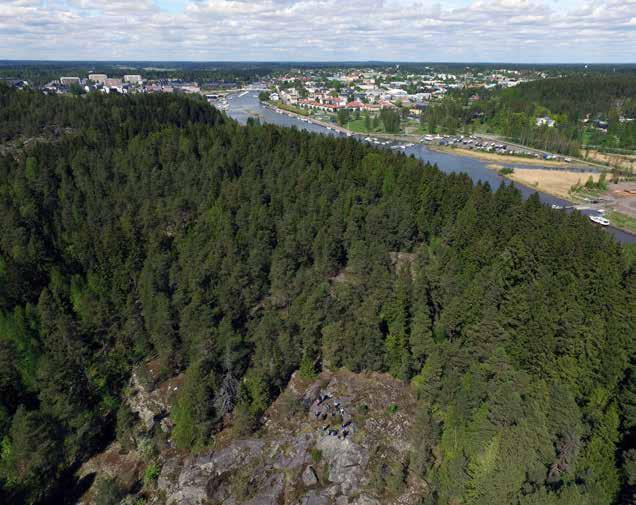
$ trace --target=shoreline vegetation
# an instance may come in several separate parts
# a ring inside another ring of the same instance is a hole
[[[456,152],[463,155],[489,161],[495,161],[507,163],[512,163],[553,167],[571,168],[572,166],[585,165],[592,166],[601,169],[609,168],[600,162],[588,161],[576,157],[571,163],[563,161],[546,160],[538,158],[522,156],[504,155],[482,151],[478,151],[456,147],[443,146],[431,143],[426,143],[427,148],[432,151],[445,152]],[[352,135],[367,135],[381,138],[412,142],[418,142],[424,134],[420,133],[415,134],[404,132],[397,133],[357,131],[335,123],[329,123],[315,118],[305,111],[296,107],[290,106],[277,102],[264,102],[276,110],[297,115],[301,119],[307,119],[313,123],[322,126],[327,126]],[[531,147],[523,146],[531,149]]]
[[[514,182],[567,201],[576,205],[585,204],[584,194],[573,193],[572,188],[583,184],[591,178],[594,183],[598,183],[601,177],[600,173],[563,171],[559,170],[543,170],[539,168],[515,168],[489,163],[488,168],[497,171],[501,176]],[[609,207],[602,206],[606,212],[606,216],[610,221],[612,226],[632,234],[636,234],[636,218]]]
[[[427,144],[429,150],[441,152],[453,152],[487,161],[494,161],[502,163],[513,163],[523,165],[537,165],[549,167],[570,168],[578,166],[579,163],[592,166],[591,164],[577,159],[570,163],[562,161],[546,160],[539,158],[520,156],[507,155],[461,148],[456,147],[440,146],[432,144]]]
[[[462,156],[472,157],[485,161],[498,162],[486,164],[488,167],[506,178],[530,188],[575,204],[582,204],[582,198],[576,198],[570,191],[573,186],[586,182],[591,176],[594,182],[598,182],[602,172],[578,172],[567,170],[582,164],[591,166],[600,167],[577,159],[570,163],[562,161],[546,160],[528,157],[505,155],[426,143],[426,147],[431,151],[446,153],[452,152]],[[267,102],[270,107],[278,112],[296,115],[301,119],[306,119],[319,126],[328,127],[349,135],[364,135],[364,133],[353,131],[335,123],[331,124],[314,118],[308,115],[304,116],[296,112],[293,107],[287,108],[281,108],[276,102]],[[632,234],[636,234],[636,219],[612,209],[612,216],[619,216],[612,222],[612,226]],[[423,135],[379,133],[367,133],[373,137],[398,141],[417,142]],[[524,168],[517,165],[531,165],[566,169],[562,170],[532,168]],[[515,164],[518,166],[506,167],[502,164]],[[501,172],[506,168],[513,168],[511,172],[507,171]]]

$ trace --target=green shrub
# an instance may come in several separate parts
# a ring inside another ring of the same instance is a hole
[[[151,484],[155,482],[159,476],[160,472],[160,468],[156,462],[152,462],[145,468],[143,480],[145,485]]]
[[[310,453],[312,462],[315,464],[317,464],[321,461],[322,457],[322,451],[315,447],[313,448],[312,448]]]
[[[94,501],[95,505],[114,505],[119,504],[125,493],[123,489],[115,477],[107,477],[105,478],[99,479],[95,486]]]

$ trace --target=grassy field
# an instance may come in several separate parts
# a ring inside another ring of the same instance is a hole
[[[344,126],[349,130],[359,133],[384,133],[384,128],[381,122],[379,128],[374,129],[370,129],[366,128],[364,118],[359,119],[350,121]]]
[[[606,213],[606,217],[610,220],[611,224],[616,227],[630,232],[636,235],[636,218],[629,216],[625,214],[610,210]]]

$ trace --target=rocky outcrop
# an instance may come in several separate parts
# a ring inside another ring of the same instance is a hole
[[[138,366],[133,371],[130,382],[130,393],[127,397],[127,401],[131,409],[140,418],[144,431],[151,431],[158,422],[161,430],[167,433],[171,430],[172,425],[169,414],[176,393],[183,383],[183,373],[160,383],[159,362],[155,360]]]
[[[167,505],[351,505],[417,504],[426,491],[423,481],[414,474],[400,475],[396,485],[386,485],[393,468],[406,469],[411,448],[409,435],[416,400],[409,386],[385,374],[369,373],[357,374],[343,370],[323,373],[314,380],[303,380],[297,373],[293,376],[286,390],[265,413],[261,430],[248,438],[237,439],[233,436],[231,425],[216,435],[214,448],[195,454],[188,454],[171,446],[169,410],[184,377],[179,376],[160,382],[157,363],[151,361],[133,372],[126,402],[139,419],[130,449],[126,451],[116,443],[87,462],[81,469],[79,478],[116,479],[121,488],[133,492],[137,489],[148,503]],[[82,503],[93,503],[95,491],[94,484],[82,499]],[[144,477],[150,467],[161,469],[157,479]],[[152,454],[146,450],[151,439]]]
[[[80,468],[77,473],[78,481],[88,482],[91,484],[86,492],[79,501],[80,504],[90,504],[94,502],[95,494],[94,484],[100,479],[116,479],[119,487],[123,492],[131,492],[137,485],[141,477],[145,464],[139,454],[135,451],[124,451],[118,442],[114,442],[104,451],[87,460]]]
[[[120,493],[130,493],[142,487],[143,475],[148,463],[157,464],[161,460],[166,460],[166,472],[181,460],[169,456],[169,452],[163,455],[147,454],[147,448],[161,445],[164,450],[170,449],[169,435],[172,429],[172,422],[169,415],[176,393],[183,384],[183,374],[162,381],[158,360],[152,360],[136,366],[131,376],[125,401],[138,422],[130,421],[129,431],[124,448],[119,442],[113,442],[102,452],[95,455],[84,463],[76,473],[78,480],[86,490],[78,503],[91,504],[95,502],[96,494],[96,487],[100,480],[112,480]]]
[[[176,454],[166,457],[157,485],[159,494],[165,498],[167,504],[197,505],[201,504],[296,505],[375,505],[390,503],[415,504],[425,491],[423,481],[410,474],[403,489],[390,492],[380,484],[376,474],[409,457],[410,445],[408,436],[415,400],[408,386],[384,374],[356,374],[346,371],[333,372],[326,372],[314,381],[305,381],[295,374],[287,389],[266,413],[263,429],[252,438],[236,440],[228,434],[217,435],[218,447],[198,455],[184,457]],[[290,410],[290,405],[303,406]]]
[[[365,477],[365,472],[369,458],[368,451],[363,445],[355,443],[350,439],[341,440],[333,436],[323,436],[318,439],[316,446],[321,452],[328,468],[328,473],[327,477],[329,481],[340,485],[340,489],[342,494],[349,496],[359,493],[361,489],[369,480]]]

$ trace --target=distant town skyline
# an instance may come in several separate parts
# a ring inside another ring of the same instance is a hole
[[[413,0],[139,0],[135,1],[119,0],[97,3],[86,0],[3,0],[0,4],[0,59],[83,60],[232,61],[429,61],[535,63],[636,63],[636,0],[605,0],[598,2],[585,2],[549,0],[453,0],[442,3]]]

